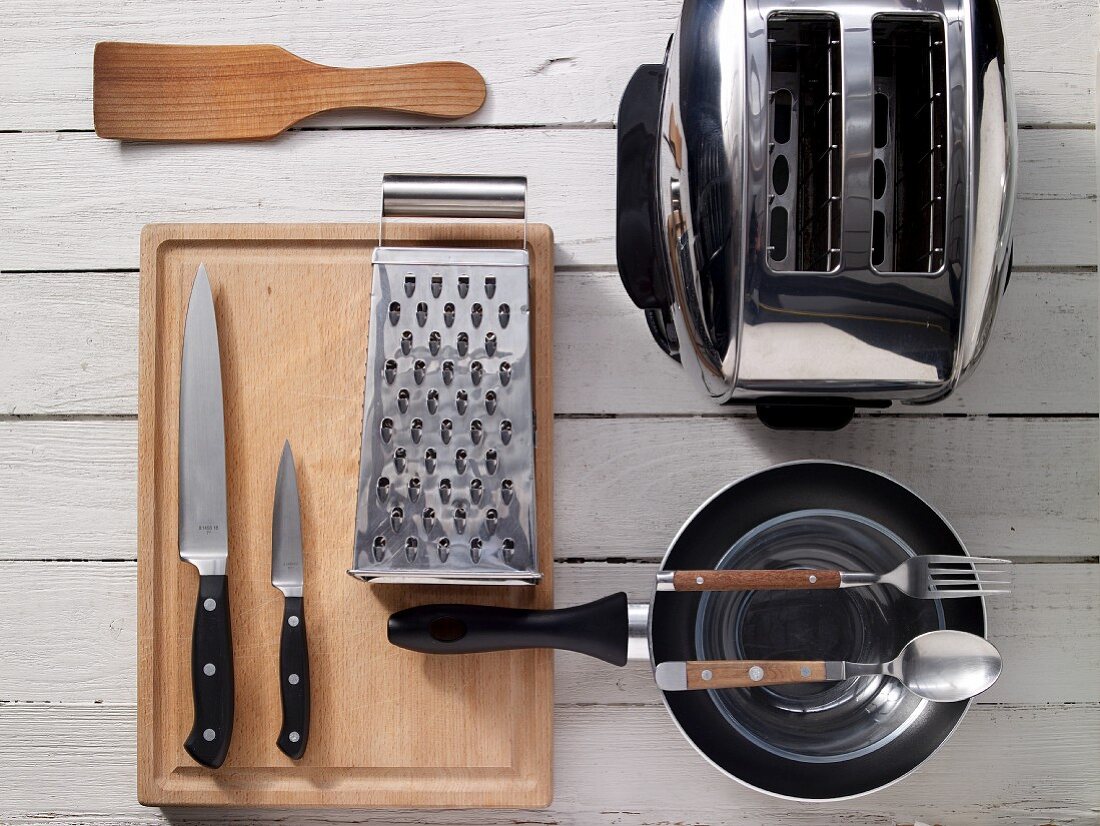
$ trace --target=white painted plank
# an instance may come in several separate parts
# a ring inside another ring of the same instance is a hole
[[[1100,810],[1100,705],[975,706],[944,748],[912,776],[883,792],[845,803],[812,805],[771,799],[720,776],[683,740],[661,707],[566,707],[557,709],[555,720],[554,804],[544,811],[401,812],[329,811],[312,812],[144,809],[135,800],[135,707],[128,705],[0,705],[0,725],[16,748],[0,749],[0,788],[4,789],[5,824],[123,824],[243,822],[326,823],[356,822],[422,824],[584,824],[667,826],[674,824],[772,824],[777,822],[874,824],[889,823],[1013,824],[1024,823],[1095,824]]]
[[[469,61],[485,75],[491,93],[485,108],[468,122],[482,124],[563,124],[612,122],[627,78],[640,63],[660,61],[680,9],[680,0],[612,0],[563,4],[521,0],[509,3],[456,3],[442,8],[428,0],[410,0],[389,4],[333,0],[320,4],[304,0],[275,0],[230,4],[209,0],[105,1],[90,7],[79,0],[7,0],[0,44],[0,129],[91,129],[92,50],[95,42],[104,39],[198,43],[278,43],[309,59],[339,65],[381,65],[445,58]],[[1090,0],[1001,0],[1021,124],[1086,123],[1093,117],[1096,4]],[[352,113],[315,120],[309,124],[367,125],[410,122],[406,119]]]
[[[0,352],[5,353],[0,368],[0,414],[13,415],[55,414],[137,414],[138,277],[136,273],[64,273],[44,275],[0,275]]]
[[[137,390],[137,275],[133,273],[49,273],[0,276],[0,389],[0,413],[18,415],[135,414]],[[1100,402],[1097,329],[1098,281],[1093,273],[1017,273],[1001,306],[992,339],[978,371],[946,402],[931,407],[894,405],[893,413],[955,412],[1033,414],[1097,413]],[[642,313],[635,308],[613,273],[559,273],[555,288],[555,407],[558,414],[744,414],[744,408],[715,406],[693,387],[686,375],[652,343]]]
[[[714,491],[737,478],[779,462],[807,458],[843,460],[884,470],[917,490],[944,513],[975,554],[1060,557],[1095,556],[1097,547],[1100,456],[1096,419],[868,417],[858,420],[840,433],[777,433],[745,418],[621,419],[561,419],[555,423],[555,557],[658,559],[683,521]],[[58,422],[0,421],[0,559],[132,559],[135,553],[136,423],[131,420]]]
[[[0,189],[7,195],[0,204],[0,270],[69,270],[137,267],[140,227],[153,221],[376,221],[382,173],[396,171],[445,171],[528,175],[531,218],[554,226],[558,263],[576,268],[614,266],[615,132],[609,129],[580,130],[434,130],[311,132],[299,133],[265,144],[121,144],[86,134],[0,134]],[[1054,268],[1095,265],[1096,192],[1094,132],[1078,130],[1021,130],[1015,261],[1020,266]]]
[[[7,610],[3,625],[17,632],[0,635],[0,663],[20,663],[22,668],[0,670],[0,702],[133,703],[136,699],[136,563],[14,563],[0,563],[0,597]],[[1100,564],[1037,564],[1018,567],[1013,595],[988,600],[990,639],[998,646],[1008,665],[998,683],[980,699],[984,703],[1100,702]],[[621,669],[564,651],[556,655],[555,691],[558,704],[660,704],[647,663],[632,663]],[[656,564],[559,563],[555,565],[555,593],[557,606],[576,605],[624,589],[634,600],[649,600]]]

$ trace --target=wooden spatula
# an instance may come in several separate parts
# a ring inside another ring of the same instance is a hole
[[[94,56],[94,119],[96,134],[105,138],[163,141],[270,139],[299,121],[321,111],[348,108],[374,108],[448,118],[462,117],[479,110],[487,94],[483,77],[471,66],[456,62],[438,62],[378,68],[346,69],[311,63],[275,45],[221,46],[190,46],[111,42],[97,43]]]

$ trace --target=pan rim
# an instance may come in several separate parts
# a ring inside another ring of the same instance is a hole
[[[930,509],[956,540],[963,556],[971,555],[954,527],[937,508],[909,487],[884,472],[852,463],[832,460],[804,459],[775,464],[742,476],[719,489],[698,506],[682,524],[670,542],[660,563],[659,571],[667,570],[668,560],[684,532],[705,509],[736,486],[763,474],[782,469],[805,465],[841,467],[874,475],[908,493]],[[851,794],[831,797],[803,797],[785,794],[760,787],[730,772],[705,753],[687,733],[668,702],[668,693],[658,688],[663,706],[682,737],[705,761],[722,774],[744,787],[777,799],[809,803],[829,803],[853,800],[887,789],[911,775],[933,758],[953,736],[972,707],[975,698],[970,698],[949,731],[924,759],[902,774],[887,782],[869,789]],[[650,597],[647,621],[647,639],[651,671],[655,669],[653,649],[653,632],[654,608],[658,593],[655,585]],[[981,607],[981,620],[982,636],[988,639],[988,615],[984,596],[979,596]]]

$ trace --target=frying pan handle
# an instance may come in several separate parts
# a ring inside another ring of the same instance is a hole
[[[403,610],[391,615],[388,622],[388,639],[392,645],[427,654],[465,654],[531,648],[551,648],[575,651],[622,667],[627,661],[628,637],[628,606],[626,593],[618,593],[589,603],[556,610],[529,610],[477,605],[451,604],[424,605]]]

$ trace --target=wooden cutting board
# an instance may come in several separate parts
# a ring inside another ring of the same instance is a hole
[[[552,606],[552,232],[545,225],[529,225],[535,406],[539,427],[536,457],[537,532],[542,581],[535,587],[371,586],[346,575],[352,561],[371,280],[371,253],[377,242],[377,225],[205,225],[149,225],[142,233],[140,307],[138,543],[138,798],[146,805],[223,805],[321,807],[540,807],[551,800],[552,655],[545,651],[496,653],[464,657],[429,657],[393,647],[386,641],[386,618],[394,610],[435,601],[484,602],[521,607]],[[190,641],[198,573],[179,559],[177,545],[178,405],[183,323],[189,290],[199,263],[205,263],[211,280],[219,327],[225,406],[230,578],[236,685],[235,722],[228,759],[218,771],[192,762],[182,746],[192,721]],[[278,679],[278,648],[283,596],[269,584],[272,502],[280,446],[288,437],[298,461],[312,691],[311,739],[303,760],[294,763],[275,747],[281,719]],[[423,224],[387,224],[387,239],[426,245],[519,246],[521,227],[495,223]]]

